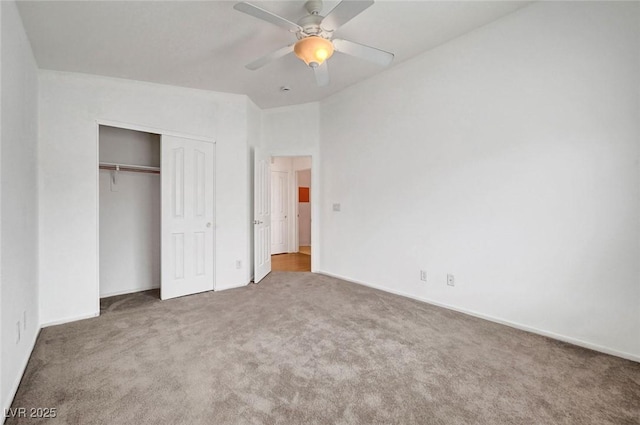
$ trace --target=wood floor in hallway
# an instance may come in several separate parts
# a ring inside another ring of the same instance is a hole
[[[289,253],[283,254],[272,255],[272,271],[283,271],[306,272],[311,271],[311,256],[303,253]]]
[[[311,255],[311,246],[299,246],[299,252],[303,254]]]

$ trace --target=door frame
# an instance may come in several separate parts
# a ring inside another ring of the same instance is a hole
[[[270,157],[311,157],[311,163],[311,239],[312,243],[311,270],[312,273],[321,273],[320,253],[321,239],[320,235],[321,211],[320,192],[321,187],[320,182],[320,166],[319,162],[320,156],[318,150],[314,148],[305,149],[303,148],[299,150],[295,149],[273,150],[269,149],[265,150]],[[297,186],[295,191],[296,193],[295,197],[296,203],[295,248],[299,250],[298,241]],[[293,171],[294,177],[290,180],[294,180],[297,185],[297,172]]]
[[[99,158],[100,154],[99,147],[99,134],[100,126],[106,126],[129,130],[155,134],[172,136],[202,141],[216,144],[215,138],[178,132],[168,129],[152,127],[134,123],[125,122],[102,119],[95,119],[95,138],[94,145],[96,148],[96,154],[94,167],[95,173],[96,195],[96,207],[95,211],[96,215],[96,280],[96,316],[100,316],[100,206],[99,202],[100,196],[100,187]],[[215,276],[216,272],[216,257],[214,248],[214,264],[213,287],[216,291],[216,281]],[[216,197],[214,192],[214,221],[217,217],[216,210]],[[218,167],[214,167],[214,181],[217,181],[216,171]]]

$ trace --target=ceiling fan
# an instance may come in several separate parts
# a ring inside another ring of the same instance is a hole
[[[320,15],[322,8],[322,0],[310,0],[305,3],[305,8],[309,14],[295,23],[252,4],[244,2],[234,4],[234,9],[286,29],[295,34],[298,40],[294,43],[281,48],[266,55],[246,65],[247,69],[254,70],[259,69],[274,60],[283,57],[292,52],[307,65],[313,69],[318,86],[327,86],[329,82],[329,75],[326,60],[330,58],[335,51],[360,58],[384,66],[389,65],[394,58],[393,54],[379,49],[346,40],[332,38],[335,31],[373,4],[374,0],[358,1],[343,0],[324,17]]]

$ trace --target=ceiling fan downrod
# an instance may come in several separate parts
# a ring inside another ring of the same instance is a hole
[[[322,9],[323,5],[323,4],[322,0],[310,0],[305,3],[305,8],[308,12],[310,14],[315,15],[319,15]]]

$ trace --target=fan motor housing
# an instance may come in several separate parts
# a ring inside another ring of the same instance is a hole
[[[329,38],[329,35],[322,29],[320,25],[322,21],[323,17],[319,15],[307,15],[302,18],[298,21],[298,25],[303,28],[303,32],[298,32],[296,36],[300,39],[304,38],[309,35],[314,35],[319,36],[323,38]]]

